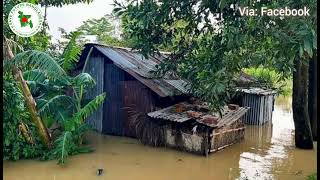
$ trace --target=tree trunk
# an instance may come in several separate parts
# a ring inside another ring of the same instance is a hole
[[[297,57],[294,62],[295,70],[293,74],[293,96],[292,101],[293,117],[295,128],[295,144],[297,148],[306,149],[313,149],[313,142],[310,124],[308,112],[308,72],[308,61],[306,61]]]
[[[313,140],[316,141],[317,137],[317,63],[316,56],[314,56],[311,60],[310,58],[309,73],[309,81],[308,106],[310,119],[310,123],[312,132]]]
[[[42,33],[45,34],[46,33],[47,21],[47,5],[43,5],[45,6],[44,19],[43,24],[43,28]]]
[[[22,72],[17,67],[13,67],[12,73],[13,73],[14,78],[19,84],[25,100],[28,111],[30,114],[31,119],[36,126],[41,139],[45,146],[49,148],[51,147],[51,142],[50,137],[48,131],[43,122],[39,116],[37,112],[36,105],[35,101],[25,80],[24,80]],[[10,47],[6,42],[7,50],[7,54],[10,59],[14,59],[14,56]]]

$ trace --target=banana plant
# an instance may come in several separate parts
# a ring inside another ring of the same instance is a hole
[[[76,39],[79,35],[79,33],[71,33],[71,39],[65,50],[60,57],[56,58],[51,57],[49,54],[42,52],[33,50],[20,52],[10,61],[6,61],[6,66],[18,68],[21,72],[21,77],[33,98],[36,112],[34,113],[41,117],[44,129],[46,130],[54,123],[58,124],[62,132],[53,142],[52,156],[59,159],[59,163],[63,164],[68,156],[75,153],[86,152],[89,150],[81,149],[82,139],[83,133],[87,131],[89,128],[85,121],[93,112],[95,112],[104,101],[105,97],[105,93],[99,95],[88,103],[83,105],[82,101],[83,97],[87,90],[95,85],[94,79],[87,73],[83,72],[74,77],[67,74],[71,71],[77,62],[81,51],[81,47],[76,45]],[[65,148],[69,146],[69,149]],[[69,93],[71,90],[72,94]]]

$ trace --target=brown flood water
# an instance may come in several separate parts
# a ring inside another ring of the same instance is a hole
[[[64,180],[68,179],[87,180],[91,179],[96,180],[108,179],[117,180],[193,180],[197,179],[208,180],[234,180],[250,179],[258,180],[273,179],[304,180],[310,174],[316,172],[316,156],[317,149],[311,150],[301,150],[294,148],[294,140],[292,114],[290,104],[290,99],[284,98],[278,98],[275,104],[275,109],[273,115],[273,123],[266,124],[262,127],[252,126],[247,126],[245,140],[214,154],[210,154],[207,158],[167,148],[154,148],[142,145],[135,139],[121,137],[105,136],[94,133],[89,133],[88,138],[90,144],[96,151],[92,153],[77,155],[71,157],[66,165],[62,166],[57,165],[55,161],[49,161],[23,160],[15,162],[3,162],[4,180]],[[103,168],[104,172],[101,176],[97,176],[96,172],[98,168]]]

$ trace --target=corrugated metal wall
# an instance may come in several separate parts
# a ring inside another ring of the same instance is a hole
[[[131,81],[126,81],[122,82],[123,102],[125,108],[124,109],[124,117],[125,121],[124,124],[124,135],[132,137],[136,137],[135,126],[134,121],[136,120],[137,114],[145,114],[154,110],[155,110],[155,103],[152,94],[153,93],[150,89],[145,86],[140,82],[136,80],[129,80]]]
[[[96,85],[92,88],[88,90],[88,91],[85,95],[85,101],[88,101],[93,99],[98,95],[104,92],[104,58],[100,56],[101,57],[91,57],[88,62],[86,67],[85,72],[89,73],[94,79],[96,81]],[[87,123],[93,128],[99,131],[100,132],[102,132],[103,108],[104,109],[103,105],[87,119]]]
[[[130,136],[135,137],[135,127],[132,126],[133,117],[127,109],[128,106],[134,107],[133,110],[142,114],[156,110],[156,101],[159,101],[160,96],[155,93],[128,73],[118,67],[109,59],[100,53],[94,51],[87,63],[85,71],[91,75],[96,80],[96,85],[85,94],[84,100],[87,102],[103,92],[106,92],[106,98],[104,104],[87,119],[87,123],[100,132],[104,134],[123,136]],[[178,100],[180,96],[175,97],[165,98],[160,102],[162,103],[172,105],[172,103]]]
[[[269,121],[271,121],[273,108],[274,95],[260,95],[243,93],[242,106],[246,106],[250,108],[243,118],[244,122],[244,123],[254,125],[261,125]]]
[[[109,63],[105,63],[104,68],[104,89],[106,93],[106,98],[104,106],[104,113],[103,128],[102,132],[105,134],[109,134],[122,136],[124,132],[123,127],[124,122],[123,109],[123,102],[121,86],[121,82],[124,81],[125,72],[117,67],[116,65]]]

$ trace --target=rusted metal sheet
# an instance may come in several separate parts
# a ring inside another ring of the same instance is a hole
[[[247,107],[240,107],[236,110],[230,110],[226,105],[224,108],[222,118],[221,116],[220,118],[218,113],[211,113],[213,112],[204,113],[198,118],[193,118],[188,116],[186,112],[189,110],[193,109],[193,105],[192,105],[185,102],[184,103],[180,103],[184,105],[186,109],[182,112],[175,112],[175,106],[177,105],[170,106],[166,108],[156,111],[148,113],[148,116],[154,118],[158,119],[162,119],[170,121],[182,123],[190,120],[194,120],[201,124],[211,127],[220,127],[229,125],[235,121],[239,119],[247,112],[249,108]],[[218,123],[214,125],[215,124],[210,124],[204,123],[201,119],[204,115],[208,115],[209,114],[218,117]]]
[[[237,91],[249,94],[262,95],[273,95],[277,93],[277,91],[270,89],[264,89],[255,87],[253,88],[238,88]]]
[[[148,116],[154,118],[158,119],[162,119],[176,122],[180,122],[181,123],[193,119],[189,117],[188,117],[186,113],[187,112],[183,112],[179,113],[174,112],[174,106],[171,106],[160,110],[148,113]]]
[[[167,56],[165,55],[150,56],[147,60],[141,54],[132,51],[126,48],[113,48],[106,46],[98,45],[94,45],[95,48],[107,57],[117,66],[127,72],[155,92],[162,97],[180,95],[189,93],[189,87],[187,82],[183,80],[174,78],[175,77],[170,77],[166,76],[165,79],[161,79],[155,78],[152,72],[156,70],[156,66]]]
[[[136,137],[135,124],[136,126],[137,119],[139,115],[145,115],[145,113],[155,110],[155,105],[154,100],[152,97],[152,92],[141,83],[138,81],[123,81],[121,83],[123,95],[123,104],[124,120],[125,118],[124,125],[124,135],[127,136],[132,137]]]

